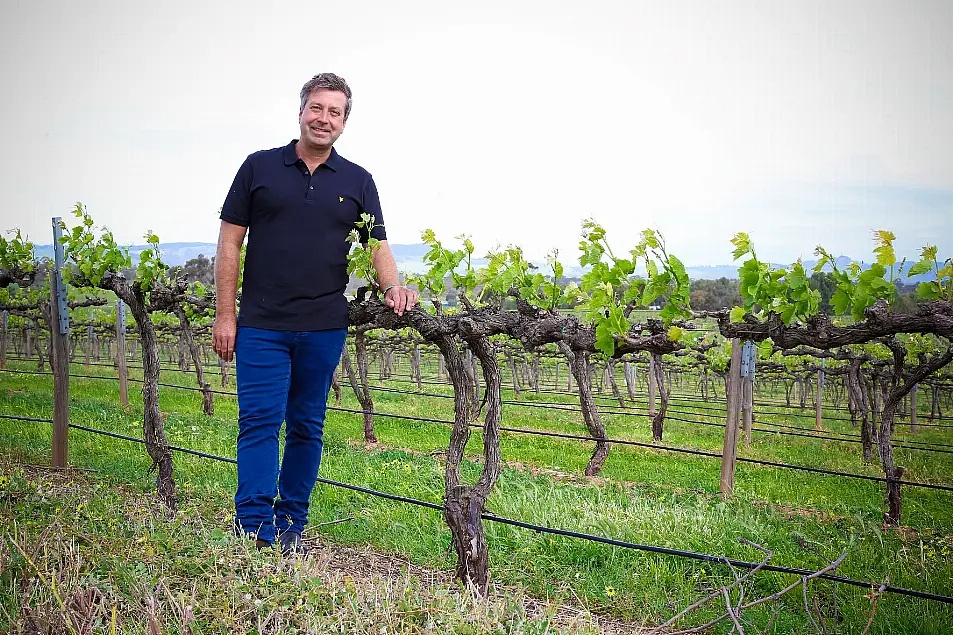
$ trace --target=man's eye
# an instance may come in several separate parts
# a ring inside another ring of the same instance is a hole
[[[341,112],[338,110],[331,110],[330,112],[332,116],[339,117],[341,116]]]

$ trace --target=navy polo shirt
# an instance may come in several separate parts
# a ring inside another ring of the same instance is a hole
[[[344,294],[348,280],[347,255],[351,245],[346,239],[363,212],[375,217],[374,239],[386,240],[378,193],[372,177],[366,170],[340,156],[333,148],[326,162],[310,174],[305,163],[296,156],[294,139],[288,146],[251,153],[240,168],[224,203],[220,217],[222,221],[249,228],[238,322],[239,326],[279,330],[307,331],[346,328],[348,324],[347,306]],[[368,242],[367,230],[359,230],[362,242]]]

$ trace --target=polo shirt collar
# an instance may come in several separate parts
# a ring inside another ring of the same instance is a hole
[[[288,145],[284,147],[283,152],[283,156],[285,165],[288,166],[294,165],[298,160],[295,148],[297,140],[292,140]]]
[[[288,166],[294,165],[299,159],[296,153],[295,147],[298,141],[296,139],[291,141],[288,145],[284,147],[282,151],[285,165]],[[334,171],[338,171],[342,164],[343,160],[338,154],[334,148],[332,147],[329,157],[323,165],[325,165]]]
[[[332,148],[328,158],[325,163],[325,165],[334,171],[338,171],[342,164],[343,160],[332,146]]]

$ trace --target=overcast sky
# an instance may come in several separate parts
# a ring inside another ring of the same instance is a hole
[[[568,263],[576,260],[580,220],[591,215],[610,229],[617,248],[629,249],[645,226],[661,229],[671,251],[692,265],[730,263],[731,235],[749,231],[761,256],[783,263],[810,256],[817,242],[834,252],[870,259],[872,229],[893,229],[899,251],[912,256],[927,242],[953,253],[953,1],[646,1],[314,2],[72,2],[6,2],[1,25],[0,230],[20,226],[38,243],[50,243],[50,216],[67,214],[79,200],[122,241],[136,242],[150,228],[164,241],[216,241],[219,208],[238,167],[250,152],[286,144],[297,135],[298,91],[313,74],[328,70],[346,77],[354,92],[354,108],[337,150],[375,174],[391,242],[417,242],[424,227],[451,241],[459,233],[471,234],[479,250],[515,242],[535,258],[557,246]]]

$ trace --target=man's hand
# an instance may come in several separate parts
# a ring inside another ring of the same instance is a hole
[[[223,220],[221,224],[215,262],[216,316],[213,328],[213,349],[226,363],[233,359],[237,331],[235,307],[241,248],[247,229],[243,226],[235,225]]]
[[[419,295],[417,292],[405,287],[396,285],[389,288],[384,296],[386,306],[391,307],[398,316],[402,316],[405,311],[409,311],[416,305]]]
[[[234,354],[237,329],[235,317],[227,318],[217,316],[213,326],[213,349],[218,355],[222,359],[227,362],[231,361]]]

